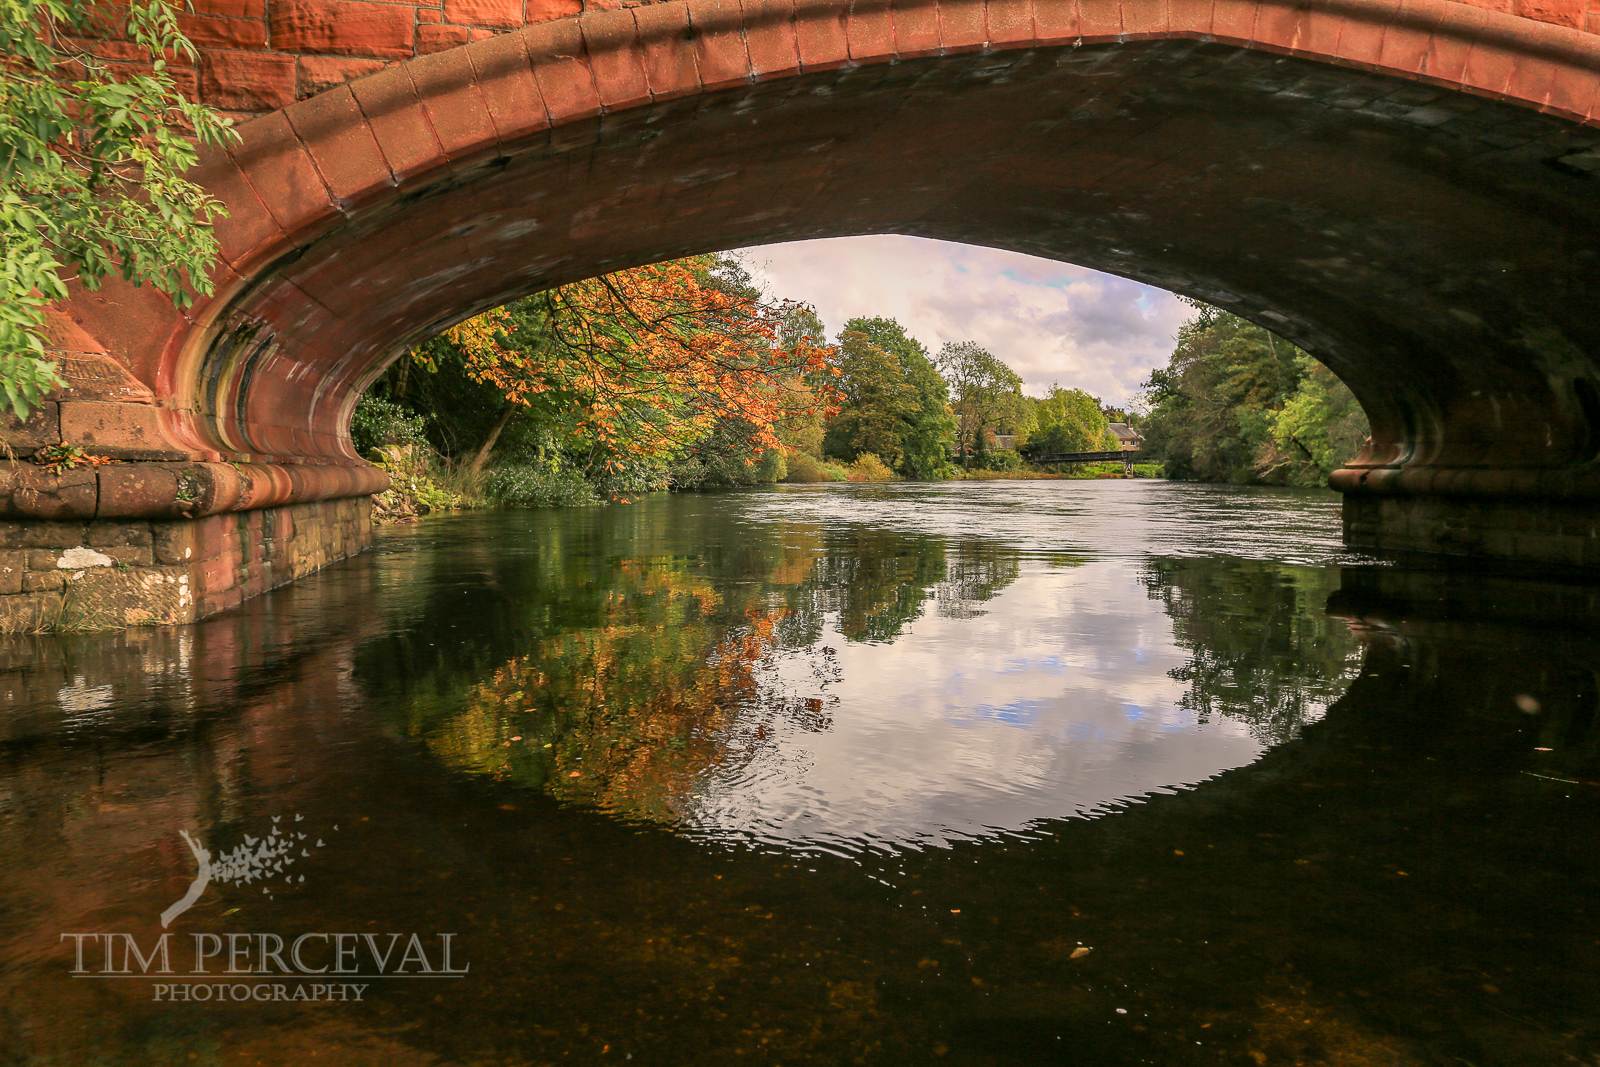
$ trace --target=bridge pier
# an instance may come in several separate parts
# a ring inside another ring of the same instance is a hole
[[[371,544],[370,495],[219,514],[189,519],[0,520],[0,632],[7,633],[193,623],[360,551]]]
[[[1414,551],[1517,562],[1600,568],[1600,472],[1583,463],[1544,468],[1498,469],[1353,465],[1333,472],[1329,485],[1343,494],[1344,539],[1351,547],[1384,551]]]
[[[24,423],[0,413],[0,439],[7,456],[0,464],[0,633],[193,623],[360,551],[371,544],[371,494],[388,487],[387,474],[355,457],[290,457],[208,448],[203,435],[182,432],[191,414],[158,402],[152,390],[62,316],[50,320],[57,345],[51,351],[67,384],[47,397]],[[37,460],[63,444],[80,453],[50,466]]]
[[[1600,569],[1600,503],[1593,501],[1507,497],[1389,495],[1347,492],[1342,503],[1345,542],[1353,548],[1387,551],[1412,551],[1541,564],[1560,564]]]

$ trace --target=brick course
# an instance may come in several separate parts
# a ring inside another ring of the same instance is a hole
[[[282,107],[397,62],[433,54],[529,25],[610,11],[635,11],[662,0],[449,0],[421,4],[380,0],[201,0],[179,20],[200,53],[199,78],[179,73],[188,94],[224,111],[246,117]],[[1025,41],[1133,39],[1162,34],[1170,11],[1181,10],[1185,0],[1152,0],[1144,5],[1108,0],[1029,4],[1026,0],[994,0],[989,5],[940,7],[933,3],[846,3],[841,0],[837,20],[820,19],[816,9],[802,12],[795,24],[802,51],[843,51],[836,63],[859,51],[874,52],[890,45],[903,58]],[[1456,5],[1509,14],[1547,24],[1600,34],[1600,0],[1445,0]],[[1257,7],[1246,0],[1205,0],[1219,41],[1250,43]],[[141,55],[128,41],[72,41],[104,59],[133,64]],[[714,14],[723,6],[750,14],[790,8],[777,0],[695,1],[702,13]],[[733,70],[744,60],[726,51],[715,35],[696,46],[713,70]],[[1322,21],[1338,32],[1337,16],[1306,10],[1308,37]],[[1383,33],[1368,33],[1372,40],[1352,39],[1348,49],[1378,54]],[[758,75],[769,64],[751,54]],[[849,43],[840,50],[831,41],[847,37]]]

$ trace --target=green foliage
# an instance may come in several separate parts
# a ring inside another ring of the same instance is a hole
[[[824,442],[825,453],[851,462],[862,453],[871,453],[897,464],[902,453],[901,441],[918,406],[915,388],[908,382],[898,356],[872,341],[866,332],[849,329],[840,336],[837,364],[840,374],[835,384],[842,397],[841,409],[828,426]]]
[[[413,414],[405,407],[391,400],[368,393],[360,398],[352,415],[351,428],[352,441],[360,454],[368,454],[386,446],[427,445],[428,439],[426,431],[428,420],[425,416]]]
[[[444,484],[434,456],[424,447],[413,445],[389,445],[378,447],[374,463],[388,473],[391,485],[388,489],[374,497],[374,520],[380,522],[406,521],[436,511],[449,510],[463,505],[460,494]]]
[[[948,387],[920,342],[906,334],[904,329],[894,318],[854,318],[845,324],[845,333],[861,333],[873,344],[896,358],[906,391],[903,398],[907,401],[899,417],[896,469],[908,478],[934,479],[940,467],[946,464],[957,427],[955,418],[950,409]]]
[[[196,59],[197,52],[179,30],[175,10],[162,0],[134,0],[129,7],[64,0],[0,0],[0,179],[0,390],[17,417],[24,419],[45,392],[63,383],[45,355],[45,308],[67,296],[69,280],[91,290],[114,272],[137,285],[148,281],[182,308],[213,289],[208,273],[219,247],[209,225],[223,212],[220,204],[183,177],[198,157],[187,130],[202,144],[218,144],[233,135],[227,120],[181,96],[168,62],[171,54]],[[122,39],[146,64],[136,73],[113,72],[104,62],[64,43],[81,35]]]
[[[796,483],[842,482],[848,480],[847,471],[833,464],[823,462],[804,452],[796,452],[787,457],[785,474],[780,480],[785,482]]]
[[[788,469],[784,453],[779,449],[767,449],[754,456],[748,456],[735,452],[708,452],[692,456],[673,465],[671,472],[672,483],[684,488],[721,487],[734,487],[773,483],[783,479]]]
[[[1181,328],[1169,367],[1154,370],[1144,384],[1144,398],[1151,411],[1141,426],[1146,453],[1162,457],[1168,477],[1193,480],[1307,485],[1324,484],[1330,471],[1352,458],[1369,432],[1365,417],[1347,389],[1303,351],[1235,315],[1197,304],[1197,314]]]
[[[986,467],[990,470],[1000,472],[1011,472],[1023,470],[1024,460],[1020,453],[1012,449],[991,449],[986,452]]]
[[[1025,435],[1034,427],[1032,405],[1022,393],[1022,380],[1010,367],[973,341],[944,344],[934,365],[950,387],[957,424],[957,441],[963,468],[969,466],[969,457],[973,452],[979,465],[983,465],[982,454],[987,451],[987,439],[990,432]]]
[[[1354,457],[1363,446],[1370,430],[1365,414],[1350,389],[1324,366],[1303,356],[1305,373],[1300,387],[1273,419],[1272,432],[1275,450],[1263,452],[1263,473],[1267,478],[1286,470],[1289,484],[1324,484],[1331,472]]]
[[[1110,419],[1103,413],[1099,401],[1080,389],[1065,389],[1055,383],[1046,397],[1034,402],[1034,416],[1038,426],[1028,435],[1027,450],[1036,454],[1055,454],[1112,450],[1119,447],[1116,437],[1109,430]]]
[[[67,470],[98,466],[111,461],[104,458],[87,454],[81,447],[67,443],[63,443],[38,448],[31,457],[34,463],[44,467],[52,473],[58,475]]]
[[[486,487],[486,495],[493,503],[522,507],[554,507],[588,505],[600,502],[592,486],[576,471],[543,469],[530,466],[509,466],[500,468],[490,474]]]

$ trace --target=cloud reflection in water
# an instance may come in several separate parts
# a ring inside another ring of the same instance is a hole
[[[1191,658],[1175,639],[1172,621],[1127,563],[1101,561],[1074,568],[1027,562],[1016,580],[970,618],[927,613],[891,642],[849,642],[830,620],[821,642],[837,648],[841,679],[829,690],[836,701],[832,730],[822,733],[783,727],[746,763],[712,772],[687,825],[713,835],[749,836],[770,845],[843,851],[923,846],[1024,828],[1043,820],[1100,812],[1149,792],[1197,782],[1256,759],[1265,748],[1245,724],[1221,717],[1205,723],[1181,701],[1188,686],[1173,677]],[[789,659],[778,672],[795,688],[805,685],[802,663]]]

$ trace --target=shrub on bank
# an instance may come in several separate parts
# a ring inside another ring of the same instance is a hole
[[[364,394],[358,401],[351,419],[350,431],[353,444],[359,453],[365,455],[390,446],[417,447],[426,445],[426,417],[411,414],[400,405],[383,398]]]
[[[592,487],[576,472],[550,470],[527,466],[509,466],[492,471],[485,485],[485,496],[493,503],[507,506],[526,507],[574,506],[600,503],[599,498]]]
[[[1023,470],[1026,466],[1023,457],[1016,451],[1012,449],[994,449],[988,451],[985,456],[985,469],[1004,472],[1014,472]]]
[[[804,452],[797,451],[786,457],[787,471],[781,481],[792,483],[842,482],[848,480],[848,474],[844,469],[833,464],[823,462]]]
[[[437,511],[461,507],[460,495],[444,482],[443,471],[434,455],[422,444],[391,444],[376,447],[373,462],[390,476],[390,488],[374,496],[373,521],[378,524],[403,522]]]
[[[895,480],[896,477],[892,469],[873,453],[862,453],[847,469],[847,479],[853,482],[874,482]]]
[[[771,448],[754,455],[728,454],[693,457],[677,462],[672,469],[672,482],[681,488],[690,489],[713,487],[736,487],[773,483],[784,479],[787,472],[787,460],[781,449]]]

